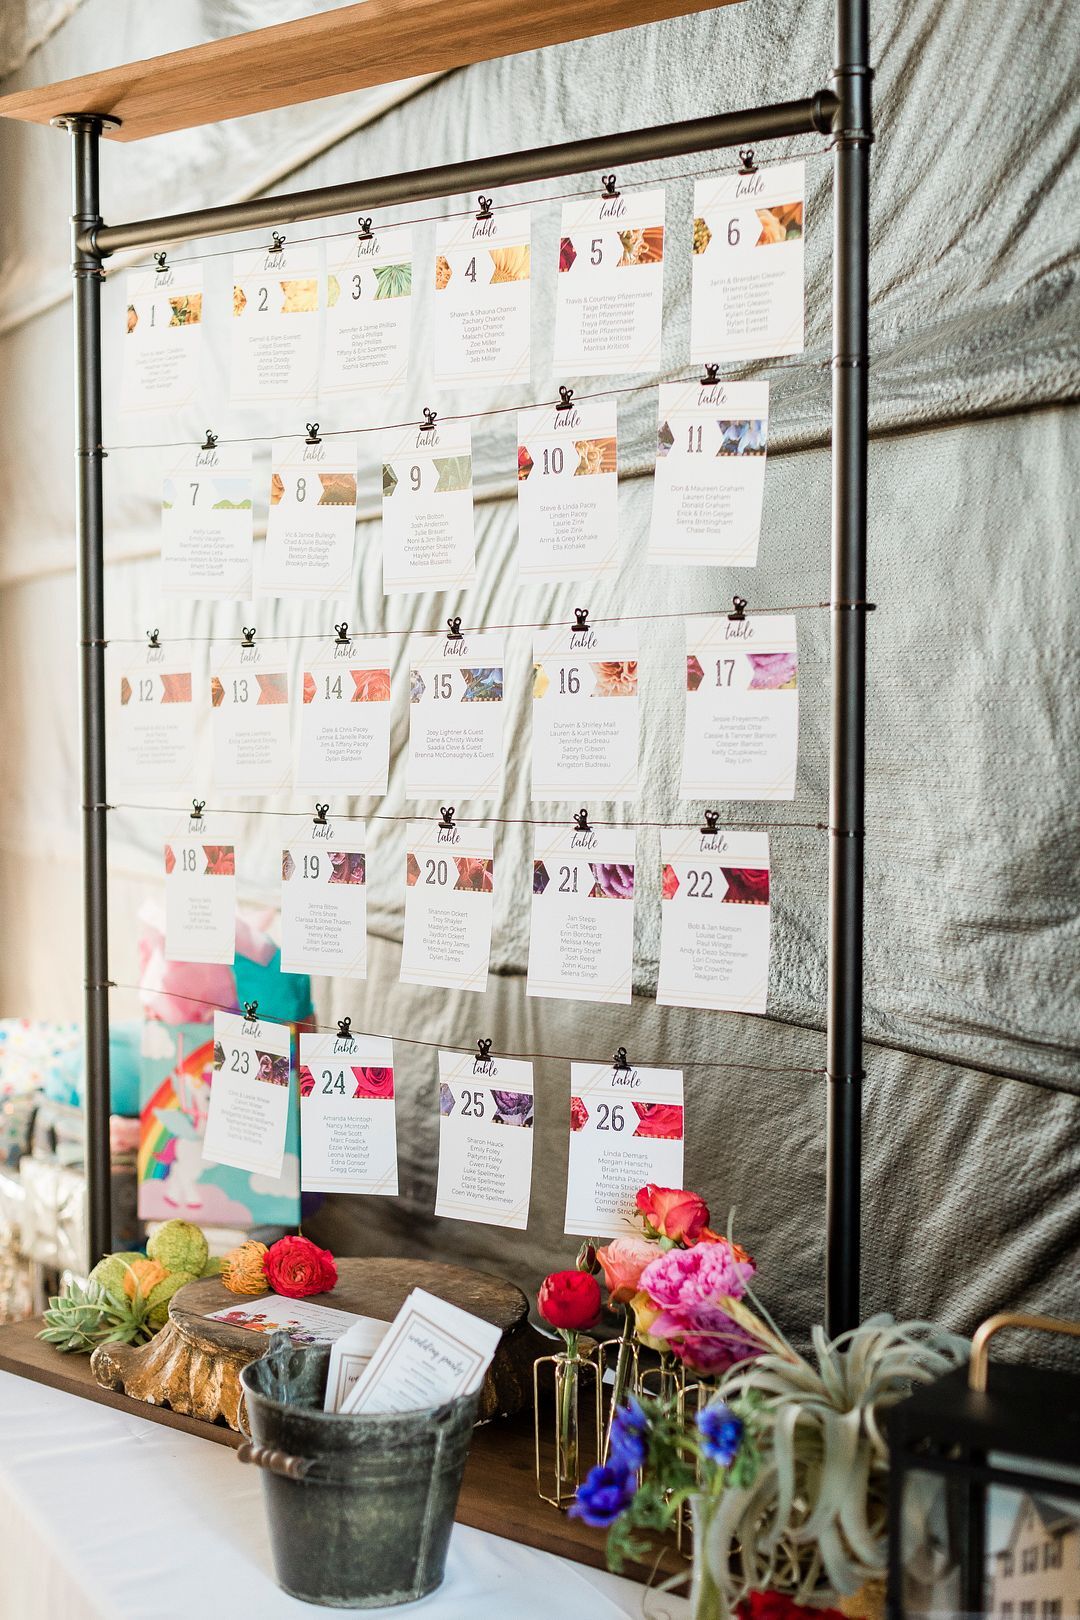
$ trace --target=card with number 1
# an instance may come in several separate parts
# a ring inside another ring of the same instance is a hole
[[[391,657],[389,641],[348,636],[346,625],[336,639],[321,643],[304,662],[295,786],[319,792],[340,790],[362,795],[383,795],[387,791],[391,709]]]
[[[288,676],[281,653],[260,645],[241,645],[218,657],[211,674],[212,779],[216,787],[231,793],[272,791],[288,784],[291,768],[290,729]]]
[[[222,832],[210,819],[194,815],[180,825],[164,847],[165,892],[165,953],[167,961],[231,965],[235,958],[236,904],[235,848],[231,840],[222,842]]]
[[[366,978],[366,911],[367,839],[365,826],[353,821],[339,823],[313,824],[307,837],[291,841],[282,851],[281,964],[283,972],[334,975],[359,979]]]

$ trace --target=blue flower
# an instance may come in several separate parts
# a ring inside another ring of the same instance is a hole
[[[602,1467],[593,1467],[584,1481],[578,1488],[576,1499],[569,1509],[569,1517],[581,1519],[592,1528],[608,1528],[630,1504],[636,1489],[632,1475],[627,1469],[610,1464]]]
[[[703,1440],[706,1454],[725,1469],[730,1466],[738,1451],[744,1428],[743,1421],[723,1402],[707,1406],[697,1414],[696,1423]]]
[[[609,1461],[616,1467],[633,1472],[643,1467],[646,1456],[646,1445],[645,1438],[649,1425],[646,1413],[636,1398],[630,1396],[625,1403],[617,1409],[612,1419],[609,1449]]]

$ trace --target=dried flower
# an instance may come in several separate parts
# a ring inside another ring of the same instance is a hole
[[[264,1259],[268,1246],[256,1240],[249,1240],[227,1253],[223,1258],[221,1276],[225,1287],[235,1293],[243,1295],[256,1295],[266,1291],[267,1285],[264,1269]]]

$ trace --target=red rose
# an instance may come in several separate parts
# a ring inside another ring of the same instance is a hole
[[[687,1190],[663,1188],[650,1184],[639,1190],[636,1196],[637,1208],[644,1218],[647,1235],[667,1238],[673,1242],[693,1247],[710,1221],[708,1207],[699,1196]]]
[[[264,1257],[264,1272],[268,1286],[277,1293],[290,1298],[297,1298],[329,1291],[336,1285],[338,1273],[333,1256],[303,1236],[284,1237],[271,1245]]]
[[[840,1611],[799,1605],[787,1594],[774,1591],[761,1591],[753,1590],[737,1604],[735,1613],[739,1620],[845,1620]]]
[[[574,1270],[551,1273],[541,1285],[538,1296],[538,1308],[541,1315],[550,1325],[565,1332],[575,1332],[590,1328],[597,1322],[601,1311],[601,1292],[597,1280],[591,1273]]]

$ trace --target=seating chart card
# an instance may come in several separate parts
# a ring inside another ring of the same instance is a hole
[[[111,736],[111,779],[115,785],[133,788],[182,785],[189,781],[194,769],[194,716],[192,658],[190,644],[176,644],[143,647],[135,656],[128,656],[112,687],[119,700]]]
[[[522,1230],[527,1228],[531,1188],[534,1104],[532,1063],[523,1060],[439,1051],[440,1145],[435,1215]],[[486,1041],[479,1050],[491,1047]]]
[[[802,352],[804,345],[804,227],[805,163],[793,162],[745,174],[715,175],[695,183],[691,301],[691,359],[703,362],[775,357]]]
[[[251,600],[253,593],[253,485],[250,447],[208,443],[179,452],[169,466],[163,482],[162,511],[161,587],[163,594],[211,600]]]
[[[365,979],[367,952],[366,871],[367,832],[362,824],[351,821],[313,825],[307,837],[290,841],[282,851],[281,966],[283,971]]]
[[[189,817],[164,846],[165,898],[165,954],[168,961],[230,965],[235,961],[236,902],[235,850],[232,842],[222,842],[220,831],[209,819]]]
[[[351,237],[327,244],[327,290],[324,346],[319,385],[320,395],[400,387],[407,381],[411,327],[412,293],[412,233],[408,227],[376,228],[369,236]]]
[[[532,908],[527,995],[629,1005],[632,998],[635,833],[631,827],[537,828],[534,847]]]
[[[299,1045],[301,1114],[301,1190],[391,1196],[398,1194],[393,1047],[389,1039],[362,1035],[301,1032]]]
[[[649,1183],[671,1188],[683,1185],[683,1080],[682,1071],[575,1063],[571,1065],[571,1107],[569,1163],[564,1231],[568,1234],[613,1237],[639,1232],[634,1216],[636,1191]]]
[[[555,376],[586,376],[648,371],[661,365],[665,193],[659,190],[566,201],[563,205],[557,284],[553,371]]]
[[[482,992],[486,989],[490,951],[494,887],[492,835],[490,829],[472,826],[448,827],[430,821],[409,823],[405,880],[404,927],[400,982]]]
[[[233,258],[233,298],[230,356],[230,397],[234,403],[313,399],[317,388],[319,357],[320,257],[318,244],[306,242],[291,246],[281,237],[281,249],[263,246],[236,253]]]
[[[661,1005],[765,1013],[769,963],[770,909],[769,845],[767,832],[710,829],[707,833],[687,828],[661,832],[662,880],[661,931],[657,1003]]]
[[[346,595],[351,591],[355,533],[357,485],[355,448],[339,441],[312,443],[301,438],[274,445],[267,531],[259,588],[264,595],[307,594],[325,600],[327,596]]]
[[[593,579],[619,567],[616,404],[614,400],[590,402],[555,410],[545,405],[518,414],[517,478],[519,539],[518,560],[521,578],[540,580]]]
[[[289,1026],[221,1011],[214,1012],[214,1055],[209,1106],[202,1148],[203,1160],[277,1178],[282,1172],[290,1106],[291,1034]]]
[[[514,383],[530,381],[530,212],[525,208],[441,221],[436,227],[433,376],[437,387],[479,382]]]
[[[532,725],[532,800],[629,799],[637,796],[639,715],[637,629],[617,624],[592,627],[583,622],[578,628],[564,627],[537,632],[534,642]]]
[[[212,782],[218,788],[231,793],[273,791],[287,785],[291,774],[288,676],[280,643],[275,646],[234,646],[223,654],[218,651],[211,673]]]
[[[434,423],[430,426],[395,428],[382,434],[382,516],[384,593],[388,594],[468,587],[475,582],[475,550],[473,514],[471,434],[468,423]]]
[[[798,741],[798,713],[796,617],[753,615],[738,621],[725,617],[687,619],[685,730],[680,794],[683,799],[791,800],[795,793]]]
[[[200,379],[203,285],[202,264],[183,261],[170,267],[134,270],[127,275],[126,334],[122,350],[121,409],[128,412],[181,408],[197,397]]]
[[[295,787],[322,791],[340,790],[362,795],[382,796],[387,792],[391,713],[391,658],[389,642],[381,639],[349,638],[324,641],[304,663]]]
[[[499,792],[503,774],[503,671],[504,645],[501,635],[467,635],[413,638],[411,644],[409,749],[406,770],[406,796],[414,798],[465,797],[490,798]]]
[[[712,382],[661,384],[658,390],[659,422],[648,559],[652,563],[721,566],[755,566],[757,559],[763,500],[768,429],[769,384],[765,382]]]

